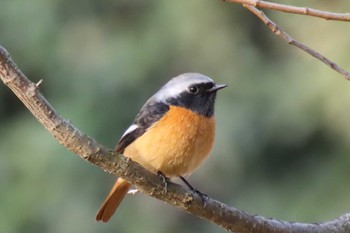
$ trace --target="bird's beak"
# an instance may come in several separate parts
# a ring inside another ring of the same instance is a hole
[[[213,87],[208,90],[208,92],[215,92],[228,86],[225,84],[215,84]]]

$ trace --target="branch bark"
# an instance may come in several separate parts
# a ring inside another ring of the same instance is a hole
[[[341,216],[331,221],[313,224],[281,221],[256,215],[251,215],[213,199],[209,197],[205,206],[203,205],[202,200],[197,194],[177,184],[170,183],[168,187],[168,192],[164,193],[164,188],[162,183],[158,176],[149,172],[136,163],[120,154],[99,144],[93,139],[74,127],[71,122],[65,119],[51,106],[40,92],[39,87],[42,82],[42,79],[36,84],[30,81],[17,67],[6,50],[0,46],[0,78],[16,95],[25,105],[42,125],[65,147],[85,160],[101,168],[107,172],[120,176],[136,186],[143,193],[161,200],[199,217],[214,223],[232,232],[243,233],[268,233],[272,232],[279,233],[327,233],[331,232],[346,233],[350,232],[350,213]]]

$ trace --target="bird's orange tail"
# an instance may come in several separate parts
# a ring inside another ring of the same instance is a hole
[[[96,217],[96,220],[99,221],[108,222],[120,204],[124,197],[127,193],[131,186],[131,184],[121,178],[118,178],[112,189],[104,202],[101,207]]]

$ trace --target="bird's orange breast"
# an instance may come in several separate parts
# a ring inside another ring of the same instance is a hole
[[[196,113],[183,107],[171,106],[168,112],[156,123],[141,136],[132,143],[125,149],[124,154],[140,164],[148,170],[154,173],[160,171],[168,177],[183,176],[191,173],[206,159],[212,148],[214,142],[215,130],[215,120],[213,117],[209,118]]]

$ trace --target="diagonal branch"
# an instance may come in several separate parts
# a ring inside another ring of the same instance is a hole
[[[203,206],[202,199],[195,193],[179,185],[172,183],[168,185],[168,190],[165,194],[161,180],[156,175],[149,172],[136,163],[125,157],[99,144],[93,139],[86,135],[76,128],[67,120],[62,117],[47,101],[39,91],[40,81],[36,84],[30,81],[17,67],[6,50],[0,46],[0,78],[17,96],[48,131],[63,145],[69,150],[75,153],[83,159],[103,169],[107,172],[120,176],[136,186],[140,191],[146,194],[168,203],[192,214],[216,224],[232,232],[241,233],[267,233],[271,232],[280,233],[326,233],[331,232],[346,233],[350,232],[350,214],[345,214],[331,221],[314,224],[301,223],[281,221],[256,215],[250,215],[242,211],[213,199],[208,197],[205,207]]]
[[[295,46],[300,49],[329,66],[329,67],[333,69],[344,76],[347,80],[350,80],[350,73],[345,70],[335,63],[321,54],[302,43],[298,41],[293,38],[288,34],[280,27],[266,16],[263,12],[259,10],[255,7],[251,5],[244,4],[243,6],[254,14],[266,25],[267,25],[274,34],[286,41],[290,44]]]
[[[266,1],[256,0],[224,0],[227,2],[244,4],[260,8],[264,8],[272,10],[281,11],[287,13],[306,15],[316,17],[322,18],[327,20],[331,20],[346,21],[350,22],[350,13],[338,13],[323,11],[306,7],[298,7],[284,4],[280,4]]]

